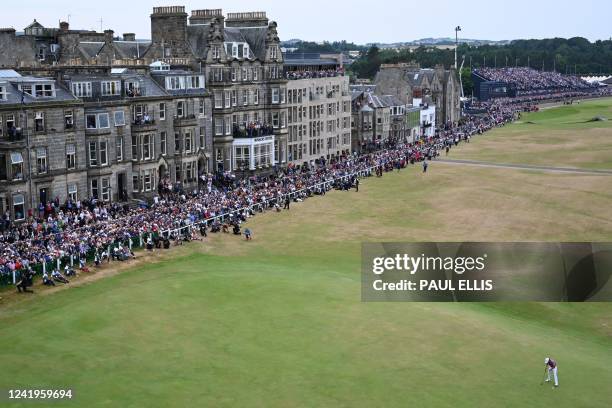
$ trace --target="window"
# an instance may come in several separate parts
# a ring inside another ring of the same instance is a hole
[[[201,81],[201,77],[199,76],[189,76],[191,77],[187,77],[188,87],[186,88],[192,89],[196,89],[203,88],[203,81]]]
[[[273,46],[270,50],[270,58],[272,59],[276,59],[278,56],[278,51],[277,47]]]
[[[138,158],[137,138],[137,136],[133,135],[132,135],[131,139],[132,153],[132,160],[137,160]]]
[[[108,113],[101,113],[97,114],[86,114],[86,125],[87,129],[97,129],[108,128],[110,127],[109,122],[109,118]]]
[[[121,90],[121,86],[119,81],[105,81],[101,82],[102,96],[113,96],[120,95]]]
[[[215,59],[219,59],[220,57],[220,48],[217,46],[213,46],[212,49],[212,58]]]
[[[237,106],[237,92],[236,90],[232,90],[231,93],[231,105],[233,106]]]
[[[244,89],[242,95],[242,101],[244,106],[246,106],[248,105],[248,101],[249,91],[246,89]]]
[[[74,202],[78,201],[77,186],[76,184],[69,184],[67,187],[67,193],[68,199]]]
[[[20,194],[13,196],[13,203],[14,219],[17,220],[21,220],[25,219],[25,214],[24,195]]]
[[[145,170],[144,175],[144,181],[143,179],[144,185],[144,191],[151,191],[152,189],[152,181],[151,170]]]
[[[273,114],[272,112],[272,122],[273,128],[278,128],[280,123],[279,120],[279,114],[278,112],[274,112]]]
[[[194,181],[196,177],[195,178],[196,172],[195,170],[196,164],[195,162],[191,162],[186,164],[186,178],[188,182]]]
[[[234,58],[238,58],[238,44],[234,43],[232,45],[232,57]]]
[[[92,95],[92,83],[90,82],[74,82],[76,83],[72,83],[72,90],[73,94],[77,97],[91,97]]]
[[[126,96],[131,97],[141,96],[140,83],[138,82],[126,82],[125,85],[126,92]]]
[[[107,146],[107,142],[105,141],[100,141],[99,145],[100,155],[100,165],[104,166],[109,164],[108,163]]]
[[[243,81],[247,81],[248,79],[248,69],[245,67],[243,67],[241,71],[242,72],[241,79]]]
[[[231,118],[226,118],[224,119],[225,129],[225,134],[227,135],[231,135],[232,131],[232,129]]]
[[[10,154],[11,162],[11,172],[13,180],[23,180],[23,158],[21,152],[13,152]]]
[[[166,80],[166,89],[173,90],[187,89],[186,88],[185,77],[181,76],[180,77],[176,76],[171,76],[173,77],[167,77]]]
[[[32,96],[34,96],[32,90],[32,86],[30,85],[22,84],[20,87],[21,92],[22,92],[25,94]]]
[[[39,174],[43,174],[47,172],[47,149],[43,147],[38,147],[40,148],[36,148],[37,170],[38,175]]]
[[[142,155],[141,155],[143,160],[149,160],[154,158],[154,136],[152,135],[143,135],[142,138]]]
[[[160,103],[159,106],[159,119],[161,120],[165,120],[166,118],[166,104],[164,103]]]
[[[182,173],[181,166],[180,164],[175,166],[175,177],[176,181],[182,181]]]
[[[68,144],[66,147],[66,167],[68,170],[75,169],[76,167],[76,145],[74,144]]]
[[[223,133],[223,119],[220,118],[216,118],[215,121],[215,135],[222,135]]]
[[[114,114],[114,122],[116,127],[123,126],[125,126],[125,118],[124,111],[115,111]]]
[[[253,69],[253,80],[256,81],[258,80],[259,69],[257,67]]]
[[[163,132],[160,132],[160,144],[161,154],[165,156],[167,153],[167,134],[165,131],[161,131]]]
[[[42,112],[37,112],[36,111],[34,120],[35,130],[37,132],[42,132],[45,130],[44,117],[44,113]]]
[[[272,66],[270,69],[270,78],[273,79],[278,79],[279,77],[279,70],[277,66]]]
[[[286,89],[281,89],[280,92],[280,99],[281,97],[280,103],[282,104],[286,103]]]
[[[98,180],[96,179],[91,179],[90,182],[90,193],[92,198],[94,198],[98,199],[99,197],[98,184]]]
[[[98,162],[97,157],[97,146],[96,142],[90,142],[89,145],[89,162],[90,166],[97,166]]]
[[[231,68],[231,80],[232,82],[236,82],[237,80],[237,68],[233,67],[235,68]]]
[[[119,162],[123,161],[123,138],[121,137],[117,137],[116,140],[116,158],[117,162]]]
[[[185,147],[185,152],[190,153],[192,150],[194,140],[193,139],[193,135],[190,131],[185,133],[185,141],[184,139]]]
[[[138,192],[140,191],[139,186],[139,174],[135,172],[133,174],[132,172],[133,186],[133,192]]]
[[[272,101],[271,99],[272,104],[278,104],[279,102],[279,96],[280,92],[279,88],[273,88],[272,91]]]
[[[175,153],[180,152],[180,135],[179,133],[175,133]]]
[[[281,124],[281,128],[285,128],[286,126],[286,119],[285,112],[281,112],[280,114]]]
[[[199,101],[199,109],[198,111],[200,115],[204,115],[204,101],[205,100],[201,99]]]
[[[199,132],[199,147],[203,149],[207,148],[206,147],[205,138],[205,127],[200,127]]]
[[[234,146],[234,163],[233,165],[234,169],[245,170],[250,168],[250,152],[249,154],[250,146]]]
[[[253,103],[254,105],[258,105],[259,103],[259,89],[255,89],[253,95]]]
[[[0,181],[4,181],[8,180],[8,175],[7,168],[8,170],[7,163],[7,159],[6,154],[2,153],[0,153]],[[1,207],[1,202],[0,205]]]
[[[101,179],[102,189],[102,200],[105,201],[110,201],[111,195],[110,178],[103,178]]]
[[[214,94],[214,106],[216,109],[220,109],[223,108],[223,100],[222,93],[219,91],[215,91]]]
[[[6,100],[7,98],[7,96],[6,87],[2,86],[0,86],[0,100]]]
[[[225,108],[229,108],[231,105],[231,91],[225,91],[225,104]]]
[[[249,58],[249,48],[248,44],[244,44],[243,47],[243,58],[245,59]]]
[[[65,111],[64,114],[64,120],[65,130],[69,130],[74,128],[74,112],[72,111]]]
[[[178,103],[177,101],[177,117],[180,118],[184,117],[184,103],[183,101],[179,101]]]

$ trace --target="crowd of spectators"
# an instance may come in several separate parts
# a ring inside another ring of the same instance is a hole
[[[598,85],[589,83],[576,76],[566,75],[556,72],[539,71],[531,68],[523,67],[489,68],[484,67],[474,70],[475,73],[490,81],[504,82],[515,84],[520,95],[555,90],[559,91],[596,89]]]
[[[274,131],[273,126],[257,121],[259,122],[252,122],[237,124],[233,125],[233,137],[246,137],[250,138],[264,136],[272,135]]]
[[[344,71],[341,67],[337,69],[325,70],[307,70],[291,71],[287,71],[285,75],[287,80],[288,79],[292,80],[295,79],[323,78],[330,77],[344,76]]]
[[[441,151],[495,127],[501,126],[517,118],[521,112],[538,109],[533,97],[501,99],[471,105],[481,113],[467,115],[458,123],[449,123],[439,129],[435,137],[410,144],[400,140],[386,141],[366,149],[360,154],[351,154],[328,160],[323,158],[307,166],[289,166],[283,169],[277,169],[273,175],[241,178],[230,172],[200,175],[198,190],[186,192],[179,183],[172,183],[167,177],[161,180],[158,194],[151,205],[130,206],[104,202],[94,199],[74,202],[70,200],[62,204],[57,200],[40,206],[37,211],[30,210],[25,222],[13,223],[7,212],[0,221],[0,277],[12,276],[13,272],[30,271],[33,266],[45,263],[67,264],[69,258],[86,270],[85,259],[93,259],[96,264],[113,259],[123,261],[133,258],[132,245],[148,248],[169,247],[169,242],[196,239],[198,228],[205,235],[207,226],[211,228],[211,232],[222,231],[227,220],[234,230],[250,217],[269,208],[277,208],[289,198],[295,201],[301,201],[313,195],[322,195],[331,188],[345,188],[356,184],[359,176],[367,176],[405,167],[409,164],[437,157]]]

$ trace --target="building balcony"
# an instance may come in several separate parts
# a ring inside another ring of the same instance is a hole
[[[6,136],[0,138],[0,146],[9,148],[13,147],[17,147],[24,146],[26,141],[26,132],[19,128],[8,129]]]
[[[132,123],[131,127],[132,131],[139,132],[149,132],[154,131],[157,129],[155,120],[137,120]]]
[[[189,115],[182,117],[175,116],[174,119],[174,126],[176,127],[195,126],[198,124],[196,116],[192,114],[193,115]]]
[[[234,127],[233,132],[233,138],[254,138],[274,135],[274,128],[267,126],[265,126],[257,129],[253,128],[249,129]]]

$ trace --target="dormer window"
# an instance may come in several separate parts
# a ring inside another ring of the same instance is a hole
[[[28,95],[33,96],[34,96],[32,90],[32,85],[31,85],[24,84],[19,87],[21,91],[22,92]]]
[[[237,43],[233,43],[232,46],[232,57],[234,58],[238,58],[238,45]]]
[[[36,85],[35,87],[36,93],[36,97],[53,97],[54,95],[54,85],[52,84],[42,84],[40,85]]]
[[[72,84],[72,90],[73,94],[77,97],[91,97],[92,95],[92,83],[90,82],[75,82],[73,83]]]
[[[244,44],[243,47],[243,57],[244,59],[248,59],[249,57],[249,48],[248,44]]]
[[[7,98],[7,96],[6,87],[2,86],[0,86],[0,100],[6,100]]]
[[[103,81],[102,84],[102,96],[113,96],[120,95],[121,89],[120,81]]]

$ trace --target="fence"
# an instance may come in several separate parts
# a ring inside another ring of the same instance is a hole
[[[177,233],[184,236],[191,233],[193,228],[197,228],[204,224],[206,226],[218,220],[223,223],[231,216],[247,211],[254,212],[256,210],[261,212],[270,207],[270,203],[284,200],[287,198],[291,199],[303,193],[321,188],[328,189],[338,181],[347,181],[354,177],[368,177],[377,166],[372,166],[341,176],[336,177],[287,193],[283,194],[228,212],[203,219],[188,225],[162,231],[161,233],[147,232],[136,235],[127,236],[121,240],[116,240],[101,251],[94,248],[83,254],[67,254],[58,258],[45,257],[45,261],[32,266],[35,275],[41,275],[48,271],[52,271],[54,267],[61,271],[62,265],[73,267],[80,264],[81,259],[84,258],[85,263],[91,263],[98,256],[100,262],[111,263],[114,249],[120,246],[126,246],[131,250],[144,248],[150,234],[152,237],[159,236],[171,237]],[[20,279],[20,271],[14,271],[0,274],[0,286],[13,285]]]

